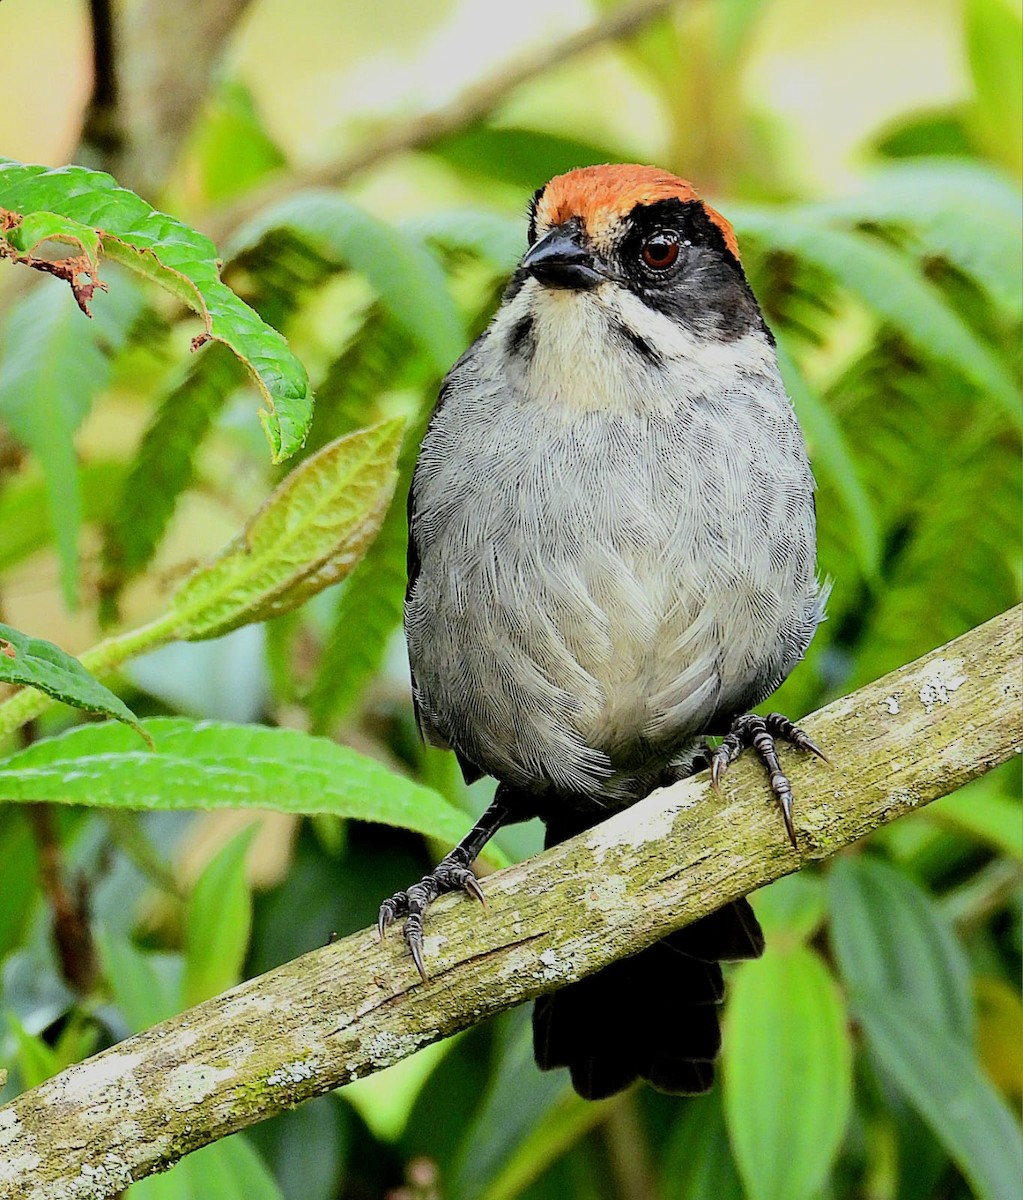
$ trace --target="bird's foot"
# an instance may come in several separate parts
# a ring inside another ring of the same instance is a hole
[[[423,983],[428,982],[423,960],[423,925],[426,909],[439,895],[452,891],[463,890],[485,905],[486,901],[478,880],[468,865],[466,853],[461,847],[457,847],[446,856],[431,873],[425,876],[417,883],[385,900],[380,907],[378,921],[378,935],[382,939],[389,925],[399,917],[405,916],[403,934]]]
[[[801,729],[780,713],[771,713],[763,717],[752,714],[741,715],[734,720],[728,733],[710,757],[710,766],[713,785],[717,787],[728,768],[746,747],[754,749],[769,774],[770,786],[781,808],[788,836],[793,846],[798,848],[792,817],[793,796],[790,782],[781,768],[776,752],[776,738],[785,741],[826,761],[826,755]]]

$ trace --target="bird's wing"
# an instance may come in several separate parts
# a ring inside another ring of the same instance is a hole
[[[407,605],[419,576],[421,567],[420,549],[416,534],[415,507],[416,476],[413,472],[407,503],[408,542],[407,547],[407,574],[405,600]],[[423,712],[420,703],[414,668],[410,661],[413,706],[417,728],[425,743],[447,749],[452,749],[443,733],[435,727]],[[428,433],[430,427],[444,403],[452,376],[466,360],[471,351],[471,346],[456,362],[443,381],[424,436]],[[466,783],[471,784],[485,774],[481,769],[455,749],[455,753]]]

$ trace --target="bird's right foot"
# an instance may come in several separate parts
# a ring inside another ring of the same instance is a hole
[[[403,934],[423,983],[429,982],[423,959],[423,928],[426,909],[440,895],[447,892],[463,890],[485,905],[486,901],[478,880],[468,865],[466,853],[460,845],[446,856],[432,872],[405,890],[397,892],[381,904],[378,920],[378,933],[381,940],[390,924],[398,918],[404,916]]]

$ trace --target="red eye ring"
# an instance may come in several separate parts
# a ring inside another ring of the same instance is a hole
[[[665,271],[674,265],[678,258],[680,246],[678,236],[670,230],[657,231],[643,244],[641,254],[643,261],[647,267],[655,271]]]

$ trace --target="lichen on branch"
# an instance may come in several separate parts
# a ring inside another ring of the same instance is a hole
[[[810,862],[824,860],[881,826],[939,798],[1018,753],[1023,742],[1022,608],[1016,608],[800,722],[831,755],[833,766],[791,753],[785,761],[796,791],[798,850],[791,846],[756,763],[738,762],[716,796],[703,775],[663,789],[591,830],[486,881],[487,917],[463,897],[445,897],[431,910],[426,939],[433,979],[424,986],[399,936],[380,942],[367,929],[275,969],[63,1072],[0,1109],[0,1200],[101,1200],[212,1141],[407,1057],[423,1046],[623,958],[720,906]]]

